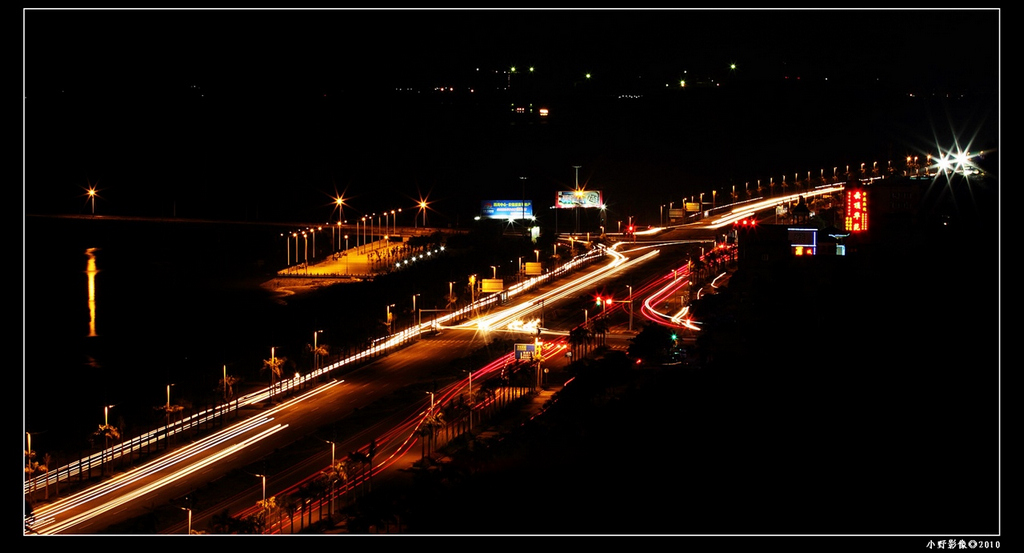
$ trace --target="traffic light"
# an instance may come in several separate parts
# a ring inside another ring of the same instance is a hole
[[[597,296],[596,299],[596,305],[600,306],[602,303],[602,298],[599,296]]]

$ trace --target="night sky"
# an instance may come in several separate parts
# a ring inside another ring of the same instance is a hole
[[[579,184],[602,190],[621,216],[656,217],[658,203],[795,171],[881,159],[895,153],[870,120],[844,106],[858,104],[884,125],[895,120],[860,91],[867,86],[902,95],[996,94],[999,82],[999,10],[990,10],[367,10],[86,10],[24,11],[25,212],[82,213],[88,209],[82,190],[93,185],[101,191],[100,207],[106,214],[310,221],[332,218],[331,198],[342,194],[358,215],[432,200],[438,225],[465,224],[481,201],[529,196],[541,209],[556,190],[575,187],[573,165],[580,165]],[[690,83],[696,102],[672,104],[677,113],[637,109],[621,100],[632,95],[650,98],[676,88],[681,80]],[[550,126],[508,124],[509,102],[551,106]],[[789,83],[829,87],[830,93],[775,98],[759,91]],[[753,97],[699,97],[718,85]],[[833,95],[849,89],[851,101]]]

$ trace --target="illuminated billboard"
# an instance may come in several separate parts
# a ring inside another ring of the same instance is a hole
[[[494,293],[503,291],[503,279],[483,279],[482,284],[481,291],[484,293]]]
[[[805,255],[814,255],[817,245],[817,229],[811,228],[787,228],[788,238],[794,255],[800,256]]]
[[[481,212],[481,217],[500,219],[524,219],[533,217],[532,204],[532,200],[523,200],[501,201],[497,200],[495,201],[482,201]]]
[[[535,344],[523,343],[515,343],[515,360],[532,361],[535,359],[536,348]]]
[[[859,188],[851,188],[846,190],[845,215],[845,230],[852,232],[860,232],[868,230],[868,202],[866,190]]]
[[[602,195],[600,191],[588,190],[580,190],[576,191],[558,191],[556,194],[556,208],[574,208],[578,207],[587,208],[598,208],[603,207]]]

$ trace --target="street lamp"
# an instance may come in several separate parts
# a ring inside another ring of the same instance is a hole
[[[416,298],[422,294],[418,293],[413,295],[412,294],[413,310],[413,314],[417,324],[417,334],[420,330],[419,328],[420,320],[417,316],[418,314],[416,306]]]
[[[254,474],[255,477],[261,478],[262,482],[262,503],[265,509],[266,501],[266,476],[262,474]]]
[[[110,409],[114,407],[114,405],[105,405],[104,408],[104,450],[107,450],[109,447],[109,437],[110,433],[108,429],[109,427],[108,414]],[[111,452],[111,461],[113,458]],[[105,467],[103,470],[105,471]]]
[[[496,279],[496,270],[497,266],[489,266],[492,268],[492,272],[493,272],[492,278]]]
[[[536,262],[539,263],[539,253],[540,253],[539,249],[536,249],[534,250],[536,258]],[[557,242],[555,245],[555,248],[557,248]]]
[[[192,512],[191,508],[183,507],[181,507],[181,509],[188,512],[188,518],[187,535],[191,535],[192,516]]]
[[[166,410],[169,415],[170,412],[170,388],[176,384],[167,384],[166,389]]]
[[[367,220],[366,216],[362,217],[363,229],[363,236],[362,245],[365,246],[367,237],[366,236],[366,218]]]
[[[322,328],[321,330],[315,330],[313,333],[313,347],[314,365],[313,370],[314,374],[318,371],[318,351],[317,338],[318,334],[323,332]]]
[[[629,319],[629,323],[628,330],[632,332],[633,314],[632,285],[627,285],[627,288],[629,288],[629,304],[630,308]]]
[[[472,411],[473,402],[472,381],[472,370],[466,370],[463,372],[467,372],[469,376],[469,382],[468,386],[469,392],[469,430],[472,431],[473,422]]]

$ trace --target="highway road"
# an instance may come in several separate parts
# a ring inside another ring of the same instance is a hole
[[[686,283],[686,247],[713,247],[715,241],[734,220],[771,207],[751,203],[689,225],[639,232],[630,241],[593,249],[557,270],[509,288],[502,304],[497,294],[481,298],[471,306],[417,326],[401,330],[369,351],[360,353],[290,382],[286,381],[272,398],[268,389],[241,398],[237,419],[214,431],[199,433],[181,428],[177,447],[83,490],[37,507],[26,534],[94,534],[157,509],[237,470],[250,472],[253,486],[200,513],[190,513],[192,528],[204,528],[211,517],[222,511],[242,515],[264,498],[296,488],[331,465],[332,455],[362,452],[365,456],[373,443],[373,462],[368,474],[381,474],[416,447],[425,418],[463,393],[471,378],[479,383],[500,374],[512,359],[512,352],[498,353],[492,361],[438,390],[438,369],[488,343],[493,333],[512,332],[544,319],[543,312],[569,303],[604,281],[630,274],[638,275],[632,305],[643,305],[636,315],[667,324],[684,325],[684,314],[667,312],[661,306]],[[321,436],[323,451],[278,474],[261,474],[251,469],[254,462],[309,436]],[[360,429],[331,444],[323,434],[324,425],[352,420],[377,402],[399,396],[386,415],[366,422]],[[560,357],[568,347],[566,336],[575,322],[569,320],[564,327],[543,329],[546,356]],[[624,309],[625,296],[621,294],[605,309]],[[416,339],[440,327],[442,335],[427,339]],[[653,264],[664,249],[676,252]],[[378,357],[380,349],[390,353]]]

